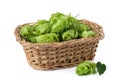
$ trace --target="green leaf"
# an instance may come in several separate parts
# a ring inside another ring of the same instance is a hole
[[[97,68],[97,72],[98,70],[99,75],[101,75],[105,72],[106,68],[106,65],[101,63],[102,62],[97,62],[96,66]]]

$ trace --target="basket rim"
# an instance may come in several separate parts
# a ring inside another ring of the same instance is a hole
[[[74,39],[67,41],[58,42],[46,43],[34,43],[26,41],[25,39],[21,37],[19,32],[18,32],[22,26],[29,24],[32,25],[35,23],[37,22],[26,23],[21,25],[19,25],[16,27],[14,32],[16,39],[20,44],[25,45],[42,45],[40,46],[44,45],[43,46],[47,45],[47,46],[52,44],[53,45],[60,46],[66,44],[72,44],[73,42],[76,43],[74,42],[79,42],[83,43],[84,41],[88,41],[96,39],[98,40],[102,40],[104,37],[103,28],[99,25],[94,22],[91,22],[85,19],[83,19],[79,21],[85,22],[85,24],[89,24],[87,25],[92,24],[93,27],[94,25],[94,28],[90,26],[91,28],[96,29],[96,31],[97,35],[93,37],[88,37],[84,38]]]

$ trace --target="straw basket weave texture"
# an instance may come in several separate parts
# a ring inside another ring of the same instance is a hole
[[[83,19],[82,22],[89,25],[92,29],[92,30],[96,32],[98,34],[94,37],[92,37],[76,39],[68,41],[61,42],[47,43],[32,43],[25,41],[22,37],[21,39],[20,32],[20,28],[25,25],[28,24],[34,25],[33,24],[35,23],[28,23],[21,25],[17,26],[14,32],[16,37],[16,39],[23,47],[24,51],[26,55],[27,60],[30,66],[34,68],[34,69],[47,70],[63,68],[66,68],[75,66],[81,62],[81,61],[86,60],[91,60],[93,59],[95,55],[96,49],[98,45],[99,40],[101,40],[105,37],[104,36],[103,30],[101,26],[93,22],[91,22],[87,20]]]

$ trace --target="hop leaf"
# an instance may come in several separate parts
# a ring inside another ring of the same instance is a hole
[[[99,75],[101,75],[105,72],[106,68],[106,65],[105,64],[101,64],[101,62],[97,62],[96,66],[97,68],[97,72],[98,70]]]

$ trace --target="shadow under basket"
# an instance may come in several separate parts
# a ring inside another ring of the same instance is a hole
[[[79,20],[86,24],[90,26],[92,30],[96,32],[98,34],[94,37],[92,37],[76,39],[68,41],[61,42],[47,43],[32,43],[25,41],[22,37],[21,39],[20,32],[20,28],[25,25],[28,24],[32,25],[35,23],[28,23],[21,25],[17,26],[14,32],[16,37],[16,39],[23,47],[24,51],[26,55],[27,60],[30,66],[34,68],[34,69],[47,70],[51,70],[63,68],[67,68],[72,67],[78,65],[81,61],[86,60],[92,60],[95,56],[96,49],[98,46],[98,42],[104,38],[104,35],[103,30],[101,26],[93,22],[91,22],[87,20],[83,19],[84,20]]]

